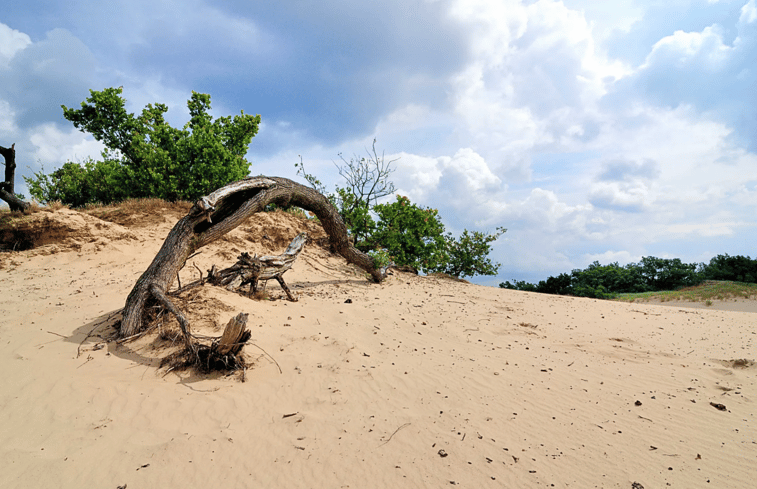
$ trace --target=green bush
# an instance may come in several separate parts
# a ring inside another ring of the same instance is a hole
[[[168,110],[165,104],[148,104],[139,116],[126,111],[121,89],[108,88],[101,91],[90,91],[90,95],[78,110],[62,106],[65,118],[82,131],[90,134],[97,140],[103,142],[110,152],[102,162],[87,161],[83,166],[68,162],[61,169],[47,175],[40,171],[26,182],[41,202],[60,200],[65,204],[79,206],[92,202],[110,203],[128,198],[155,197],[171,201],[184,200],[195,200],[229,183],[247,177],[250,165],[244,158],[251,140],[258,131],[261,117],[242,114],[232,117],[221,117],[214,120],[210,114],[210,95],[193,92],[188,104],[191,120],[181,129],[171,127],[165,120],[164,115]],[[77,195],[76,185],[81,185],[81,195]]]
[[[89,203],[109,203],[123,200],[129,197],[127,190],[125,169],[118,160],[111,159],[104,153],[104,158],[101,162],[89,158],[82,163],[67,162],[59,169],[49,174],[44,174],[44,168],[39,172],[34,173],[34,178],[24,177],[32,197],[39,202],[46,203],[58,201],[73,207],[81,207]]]
[[[731,281],[749,283],[757,283],[757,259],[752,259],[748,256],[730,256],[726,254],[716,256],[711,259],[708,265],[704,266],[703,275],[706,280]]]
[[[583,270],[577,269],[568,274],[563,274],[540,281],[535,285],[521,281],[513,283],[507,282],[500,283],[500,287],[504,288],[544,293],[599,298],[605,299],[614,297],[620,293],[629,293],[677,289],[699,284],[704,277],[701,265],[684,263],[679,259],[665,259],[653,257],[643,257],[639,263],[632,263],[621,267],[617,262],[609,265],[602,265],[596,261]]]
[[[409,265],[425,273],[434,272],[446,261],[444,227],[436,209],[423,208],[411,203],[407,197],[397,196],[395,202],[375,205],[373,209],[378,217],[375,231],[370,237],[371,243],[386,250],[398,265]]]
[[[496,234],[488,234],[477,231],[470,232],[466,229],[458,239],[449,232],[445,238],[445,260],[437,267],[436,271],[457,277],[462,277],[478,275],[496,275],[501,264],[492,262],[488,257],[491,250],[490,243],[495,241],[507,230],[503,228],[497,228]]]
[[[354,239],[355,246],[362,251],[366,251],[372,248],[369,240],[376,229],[376,223],[371,215],[371,211],[368,202],[361,200],[353,193],[347,189],[336,187],[336,194],[331,198]]]

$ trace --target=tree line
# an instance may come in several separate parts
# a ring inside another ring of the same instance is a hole
[[[155,197],[170,201],[183,200],[194,201],[229,183],[246,178],[251,164],[245,158],[251,140],[257,134],[261,117],[242,113],[233,117],[212,118],[210,95],[193,92],[188,103],[190,119],[181,129],[170,126],[164,116],[168,109],[164,104],[148,104],[138,116],[126,110],[121,88],[107,88],[101,91],[90,90],[90,96],[77,108],[62,107],[64,117],[83,132],[88,133],[107,147],[99,160],[88,158],[81,163],[68,161],[50,174],[42,170],[25,179],[32,197],[42,203],[57,201],[72,207],[120,202],[129,198]],[[447,232],[436,209],[417,205],[404,196],[396,195],[393,201],[379,203],[381,199],[395,194],[395,188],[390,179],[394,161],[388,161],[376,151],[375,142],[367,157],[342,158],[336,167],[344,182],[330,193],[316,176],[306,173],[302,160],[295,164],[298,174],[333,203],[346,225],[356,248],[371,255],[379,266],[393,264],[408,266],[422,273],[444,273],[457,277],[480,275],[496,275],[500,265],[489,258],[492,243],[507,230],[499,227],[492,233],[465,230],[458,238]]]
[[[728,281],[751,283],[757,283],[757,260],[747,256],[722,254],[712,258],[708,263],[683,263],[679,258],[669,259],[653,257],[643,257],[640,262],[620,266],[617,262],[607,265],[602,265],[596,261],[583,270],[575,269],[570,274],[566,273],[550,277],[535,284],[522,281],[508,281],[498,284],[502,288],[543,293],[607,299],[622,293],[632,293],[673,290],[698,285],[707,280]]]

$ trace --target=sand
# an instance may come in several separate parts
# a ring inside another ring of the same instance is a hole
[[[153,257],[178,215],[153,216],[127,227],[88,216],[75,223],[74,211],[59,210],[45,217],[71,226],[47,244],[29,251],[0,253],[0,417],[0,487],[127,488],[203,487],[360,488],[407,487],[750,488],[757,479],[755,313],[651,304],[630,304],[535,294],[480,286],[443,278],[418,276],[396,271],[382,285],[370,284],[361,272],[312,242],[285,278],[300,301],[287,302],[275,281],[267,285],[272,301],[257,301],[208,285],[188,294],[182,303],[196,331],[218,335],[225,322],[240,311],[249,313],[253,337],[244,351],[251,366],[242,374],[204,376],[158,368],[159,359],[171,350],[156,334],[131,342],[106,341],[129,290]],[[281,252],[300,229],[317,235],[317,226],[280,213],[260,216],[190,260],[201,270],[232,264],[240,251]],[[190,263],[181,273],[184,284],[199,276]]]

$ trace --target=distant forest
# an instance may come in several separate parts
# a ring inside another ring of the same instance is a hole
[[[748,256],[730,256],[726,254],[713,257],[709,263],[684,263],[679,259],[667,259],[652,257],[643,257],[640,262],[621,266],[617,262],[607,265],[602,265],[596,261],[583,270],[578,269],[542,280],[537,285],[523,281],[505,282],[498,284],[502,288],[543,293],[609,299],[623,293],[632,293],[656,291],[668,291],[698,285],[707,280],[728,281],[751,283],[757,283],[757,259],[752,259]]]

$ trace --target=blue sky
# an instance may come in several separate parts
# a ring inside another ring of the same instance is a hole
[[[31,1],[6,5],[0,15],[0,145],[16,144],[20,175],[99,155],[100,145],[65,121],[59,105],[76,106],[94,89],[122,86],[132,112],[154,101],[169,105],[168,121],[181,126],[187,121],[186,102],[192,90],[211,94],[215,116],[244,112],[262,115],[263,124],[248,153],[252,173],[296,177],[294,165],[301,154],[308,170],[332,186],[340,181],[333,163],[339,155],[363,154],[375,137],[388,158],[398,158],[394,181],[400,193],[423,205],[438,208],[449,231],[509,229],[495,244],[492,257],[503,264],[498,277],[475,280],[490,285],[513,278],[534,281],[598,261],[627,263],[648,255],[700,262],[722,253],[757,255],[757,0],[614,0],[517,1],[513,0],[257,1]],[[26,191],[19,175],[18,190]]]

